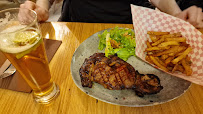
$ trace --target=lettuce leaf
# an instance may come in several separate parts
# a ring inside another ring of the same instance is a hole
[[[112,29],[108,32],[106,29],[102,34],[98,34],[99,39],[100,37],[98,49],[101,50],[103,50],[105,47],[105,55],[107,58],[110,54],[111,55],[117,54],[118,57],[126,61],[130,56],[135,56],[135,49],[136,45],[135,40],[135,36],[134,32],[130,29],[126,29],[124,28],[120,29],[119,27],[116,27]],[[113,47],[110,41],[111,39],[116,41],[119,45],[119,47]]]
[[[102,34],[98,34],[99,39],[100,37],[98,49],[101,50],[103,50],[106,46],[106,36],[108,32],[106,29]]]

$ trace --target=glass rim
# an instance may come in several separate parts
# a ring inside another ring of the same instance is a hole
[[[7,9],[1,10],[0,13],[8,11],[15,10],[25,9],[30,11],[34,13],[35,15],[35,17],[33,21],[29,24],[25,26],[25,27],[12,32],[8,32],[2,33],[0,31],[0,34],[5,34],[18,32],[30,27],[36,23],[37,21],[37,13],[33,10],[25,8],[9,8]]]

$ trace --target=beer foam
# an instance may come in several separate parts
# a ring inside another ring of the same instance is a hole
[[[19,26],[15,26],[9,27],[2,31],[0,33],[9,33],[17,31],[22,29],[26,27],[25,25],[17,25]]]
[[[1,33],[0,31],[0,50],[4,51],[2,52],[11,53],[19,53],[27,50],[33,47],[40,39],[40,35],[38,31],[35,29],[36,30],[32,32],[38,32],[38,34],[39,36],[35,38],[37,38],[37,39],[33,44],[29,44],[29,43],[23,46],[21,46],[15,45],[17,44],[13,42],[15,38],[17,32],[14,32],[23,28],[25,28],[25,26],[21,25],[23,26],[18,26],[20,25],[16,26],[10,27],[5,30],[4,29]],[[35,28],[31,28],[29,29],[33,29]]]
[[[0,18],[0,26],[7,24],[8,24],[10,16],[11,16],[10,12],[5,12],[5,18]],[[13,20],[13,19],[12,18],[12,20]]]

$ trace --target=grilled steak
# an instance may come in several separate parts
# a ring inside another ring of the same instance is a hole
[[[106,88],[111,90],[132,89],[135,91],[138,96],[143,96],[146,94],[153,94],[157,93],[163,88],[160,84],[160,81],[158,77],[154,75],[150,74],[147,75],[141,74],[137,71],[128,63],[124,61],[118,57],[112,54],[109,58],[105,57],[105,53],[96,53],[91,56],[85,60],[79,71],[80,76],[81,78],[82,86],[91,88],[94,82],[98,83],[102,85]]]
[[[140,74],[137,70],[136,72],[136,77],[135,84],[136,88],[134,89],[137,95],[141,97],[143,97],[145,95],[155,94],[159,92],[163,89],[163,86],[161,86],[159,78],[153,74]]]

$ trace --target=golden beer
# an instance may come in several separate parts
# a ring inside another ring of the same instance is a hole
[[[35,23],[31,22],[31,25],[21,24],[16,21],[11,20],[13,21],[9,23],[11,24],[3,25],[5,29],[4,28],[2,31],[0,27],[0,49],[19,72],[21,74],[28,84],[33,90],[33,94],[36,101],[40,103],[46,104],[48,103],[56,97],[59,93],[59,89],[57,85],[52,81],[47,58],[43,42],[40,31],[38,30],[38,26],[36,22]]]
[[[39,42],[38,46],[29,53],[18,59],[15,57],[20,53],[4,53],[6,56],[12,63],[24,78],[33,90],[35,95],[41,95],[39,96],[46,94],[51,91],[53,90],[53,83],[51,79],[50,71],[49,70],[48,63],[44,48],[43,42]]]

